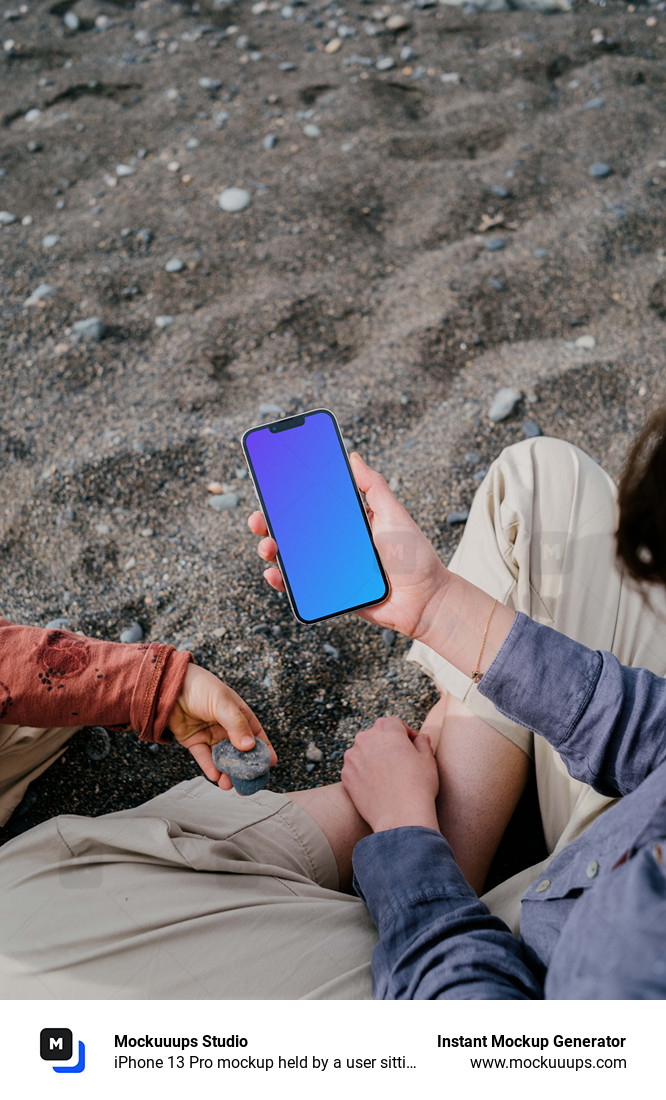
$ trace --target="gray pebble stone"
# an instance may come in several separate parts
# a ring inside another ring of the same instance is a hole
[[[591,110],[603,108],[605,105],[605,100],[601,97],[594,97],[587,101],[584,105],[584,110]]]
[[[223,110],[217,113],[214,117],[214,121],[217,128],[223,128],[229,120],[230,116],[229,112]]]
[[[536,247],[533,252],[534,257],[538,259],[545,258],[548,256],[548,249],[541,247]]]
[[[603,162],[595,162],[590,166],[589,171],[590,176],[600,179],[607,178],[612,172],[611,166]]]
[[[490,279],[490,284],[493,289],[497,291],[504,291],[504,283],[500,280],[494,277]]]
[[[263,139],[262,145],[264,149],[269,150],[273,149],[277,144],[278,140],[277,135],[273,133],[268,133]]]
[[[378,59],[375,66],[377,70],[381,72],[391,70],[395,65],[395,61],[391,56],[387,56]]]
[[[75,514],[74,510],[71,506],[67,506],[64,511],[64,517],[66,521],[71,522],[75,519]]]
[[[48,234],[43,237],[41,243],[43,248],[49,249],[53,247],[58,243],[59,239],[57,235],[52,234]]]
[[[310,123],[303,127],[303,133],[305,137],[312,138],[317,138],[321,136],[321,130],[316,124]]]
[[[513,388],[503,388],[498,391],[495,397],[488,414],[491,421],[496,422],[502,421],[511,415],[522,396],[521,392]]]
[[[488,251],[493,252],[501,250],[506,247],[506,241],[502,238],[492,237],[484,241],[484,248]]]
[[[392,646],[395,640],[395,631],[388,629],[382,629],[382,640],[384,644],[388,647]]]
[[[237,494],[232,492],[212,496],[207,500],[210,507],[219,512],[236,508],[239,502],[239,498]]]
[[[243,189],[234,187],[224,189],[218,197],[218,203],[221,209],[226,212],[239,212],[243,210],[250,204],[251,198],[249,192]]]
[[[540,436],[543,434],[541,428],[533,421],[529,420],[524,422],[523,427],[523,433],[528,438],[535,438]]]
[[[308,746],[305,753],[306,759],[314,763],[320,763],[323,759],[323,752],[320,748],[316,746],[315,742],[311,741]]]
[[[44,299],[52,296],[57,293],[58,289],[57,287],[47,283],[43,283],[38,285],[24,303],[27,306],[33,305]]]
[[[93,317],[76,322],[73,326],[73,330],[75,334],[83,339],[98,342],[102,340],[106,330],[106,326],[100,317]]]
[[[472,465],[477,465],[481,460],[481,454],[477,451],[473,451],[464,453],[464,461]]]
[[[170,315],[158,315],[155,319],[155,324],[158,328],[163,329],[168,327],[173,324],[173,317]]]
[[[400,55],[400,59],[405,62],[412,61],[416,59],[416,52],[411,46],[407,45],[401,48]]]
[[[36,153],[41,151],[43,147],[39,141],[32,139],[26,143],[26,150],[31,153]]]
[[[85,750],[88,758],[94,761],[99,761],[108,756],[111,748],[111,740],[108,732],[104,727],[96,726],[91,728]]]
[[[224,740],[212,747],[213,762],[218,769],[231,777],[233,786],[238,793],[248,795],[262,789],[267,785],[270,777],[270,763],[271,755],[268,746],[262,740],[256,740],[253,748],[247,751],[238,750],[229,740]]]
[[[0,211],[0,226],[7,226],[17,221],[16,216],[11,213],[7,211]]]
[[[178,258],[171,258],[165,265],[165,270],[169,273],[179,273],[183,271],[185,267],[184,262]]]
[[[117,177],[127,177],[132,175],[136,172],[133,166],[125,164],[118,164],[115,169]]]
[[[208,91],[218,91],[222,86],[222,81],[211,77],[201,77],[198,82],[201,88]]]
[[[469,516],[469,511],[462,511],[458,512],[447,513],[445,522],[451,526],[465,523]]]
[[[491,189],[493,195],[497,198],[501,199],[505,199],[509,197],[509,191],[504,187],[500,185],[494,185]]]
[[[143,630],[139,623],[134,620],[128,627],[120,633],[120,643],[133,644],[141,642],[143,640],[144,634]]]
[[[338,660],[340,655],[338,649],[334,646],[329,643],[324,643],[322,646],[323,651],[328,655],[332,657],[334,660]]]
[[[64,25],[71,31],[76,32],[80,27],[80,21],[75,12],[70,10],[65,13],[63,20]]]
[[[45,629],[50,630],[67,630],[71,622],[70,618],[61,617],[50,620],[45,624]]]
[[[279,67],[280,71],[285,72],[290,72],[295,71],[296,67],[294,63],[290,61],[280,62]]]
[[[262,403],[259,407],[259,416],[273,416],[280,417],[282,414],[282,408],[276,404],[268,403]]]
[[[485,477],[487,473],[487,469],[484,467],[475,472],[473,475],[473,481],[482,481]]]
[[[305,770],[309,773],[313,772],[315,767],[315,764],[311,762],[306,763],[306,768]]]
[[[186,142],[185,146],[188,151],[192,151],[196,149],[200,146],[200,142],[198,138],[194,137],[190,137]]]

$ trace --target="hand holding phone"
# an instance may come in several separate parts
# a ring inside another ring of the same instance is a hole
[[[243,437],[244,452],[268,530],[275,540],[282,577],[294,614],[302,623],[311,623],[376,604],[387,598],[389,585],[371,535],[369,523],[349,463],[337,422],[330,410],[318,409],[248,430]]]
[[[448,572],[432,545],[391,491],[383,477],[367,465],[356,452],[351,457],[351,467],[359,490],[364,493],[368,507],[368,520],[374,541],[390,583],[390,595],[382,604],[358,610],[360,617],[381,626],[391,628],[409,637],[415,637],[424,632],[429,616],[434,614],[447,582]],[[275,539],[271,536],[263,514],[255,511],[249,518],[248,524],[253,533],[262,537],[257,549],[260,557],[270,565],[263,576],[275,590],[286,591],[280,568],[275,565],[278,547]],[[327,537],[316,531],[318,541]]]

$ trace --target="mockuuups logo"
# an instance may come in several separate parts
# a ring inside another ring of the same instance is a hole
[[[65,1028],[44,1028],[40,1033],[40,1055],[43,1060],[51,1062],[70,1062],[73,1054],[73,1039],[72,1030]],[[56,1073],[81,1073],[85,1068],[85,1047],[83,1041],[78,1041],[78,1059],[75,1065],[61,1065],[52,1067]]]

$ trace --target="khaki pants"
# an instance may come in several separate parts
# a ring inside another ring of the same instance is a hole
[[[245,800],[195,778],[136,808],[94,819],[66,815],[40,825],[0,848],[0,994],[7,998],[370,998],[370,957],[377,935],[361,900],[337,892],[337,868],[328,842],[311,817],[284,796],[264,791]],[[611,649],[624,663],[643,665],[662,675],[666,668],[666,625],[619,576],[613,558],[615,511],[613,484],[592,460],[563,442],[540,438],[507,449],[493,465],[477,496],[452,567],[507,603],[595,647]],[[420,644],[409,652],[441,686],[457,694],[501,732],[534,756],[548,848],[557,850],[585,829],[609,802],[569,778],[558,756],[537,738],[501,717],[465,678]],[[28,782],[54,759],[70,731],[32,731],[0,726],[0,770],[16,783],[1,781],[0,794],[10,813]],[[540,870],[531,868],[493,890],[485,900],[516,927],[520,895]]]

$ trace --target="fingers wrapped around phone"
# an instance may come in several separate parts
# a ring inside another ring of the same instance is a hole
[[[248,519],[248,526],[254,534],[262,536],[257,546],[257,551],[260,557],[272,566],[264,572],[264,577],[270,586],[279,591],[285,591],[285,587],[281,572],[276,565],[277,545],[274,539],[268,535],[268,530],[264,516],[260,511],[255,511]]]

